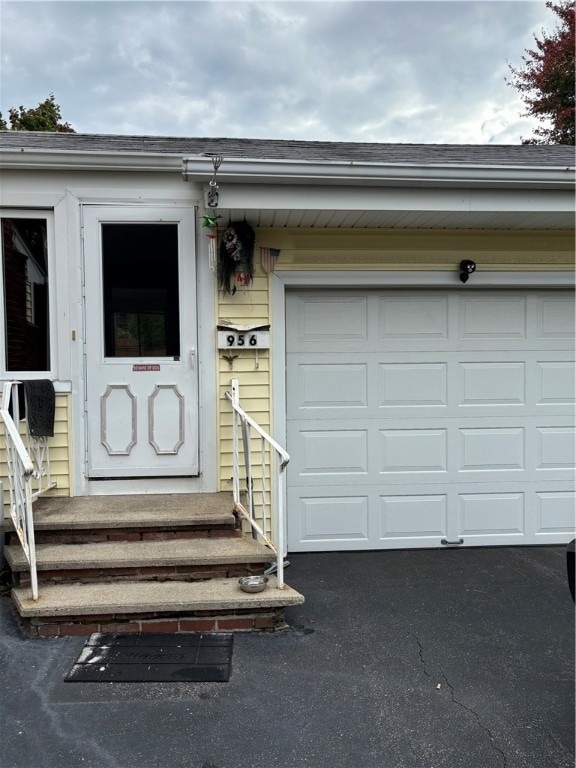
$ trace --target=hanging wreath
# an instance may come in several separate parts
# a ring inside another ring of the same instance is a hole
[[[251,226],[246,221],[232,222],[223,233],[219,251],[218,274],[219,287],[223,291],[232,295],[237,291],[236,283],[246,286],[252,283],[254,274],[253,257],[255,234]]]

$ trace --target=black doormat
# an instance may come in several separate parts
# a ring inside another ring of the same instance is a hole
[[[67,682],[227,682],[230,676],[233,645],[233,634],[166,634],[162,633],[126,634],[94,633],[90,637],[73,667],[63,680]]]

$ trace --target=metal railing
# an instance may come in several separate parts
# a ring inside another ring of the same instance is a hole
[[[34,600],[38,600],[38,587],[32,502],[40,495],[57,484],[51,481],[47,437],[32,437],[26,428],[26,445],[20,433],[19,429],[10,412],[10,405],[14,414],[20,414],[18,387],[19,381],[4,382],[0,412],[0,417],[4,424],[4,432],[11,518],[29,564],[30,570],[32,594]]]
[[[238,380],[234,379],[231,382],[231,392],[224,392],[232,406],[233,414],[233,488],[234,508],[251,526],[254,539],[260,536],[276,555],[276,564],[277,584],[280,589],[284,588],[284,563],[285,549],[284,534],[285,522],[284,499],[284,486],[285,470],[290,458],[287,452],[259,425],[240,406]],[[245,504],[241,501],[240,482],[241,463],[245,474]],[[255,474],[260,475],[260,489],[255,491]],[[260,461],[253,465],[252,454],[260,452]],[[242,441],[243,462],[240,457],[240,437]],[[259,472],[254,473],[254,466],[259,468]],[[270,530],[268,526],[268,516],[270,516]]]

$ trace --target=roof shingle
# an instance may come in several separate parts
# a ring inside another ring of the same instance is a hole
[[[225,158],[240,158],[270,160],[291,160],[315,162],[343,162],[372,163],[409,166],[436,165],[441,166],[472,165],[565,168],[574,167],[574,146],[550,145],[472,145],[402,144],[339,142],[230,138],[193,138],[12,131],[1,131],[0,136],[0,149],[71,152],[168,155],[191,156],[220,154]]]

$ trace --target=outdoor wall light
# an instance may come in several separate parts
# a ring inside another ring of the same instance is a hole
[[[459,277],[462,283],[466,283],[468,281],[469,277],[476,269],[476,263],[471,260],[462,260],[459,265],[460,273]]]

